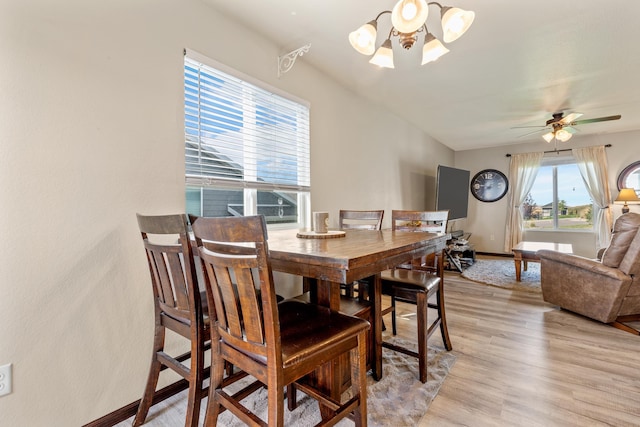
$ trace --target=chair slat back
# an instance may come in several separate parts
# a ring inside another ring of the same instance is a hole
[[[149,216],[137,214],[137,219],[147,256],[157,308],[171,317],[184,323],[191,323],[202,314],[201,302],[197,282],[192,248],[189,241],[187,220],[185,215],[180,214],[172,215]]]
[[[341,230],[352,229],[377,230],[381,229],[384,214],[384,210],[340,210],[339,215],[339,227]]]
[[[190,216],[192,227],[203,268],[208,301],[210,307],[215,307],[218,322],[217,326],[220,337],[234,347],[266,356],[277,341],[279,328],[276,295],[268,255],[266,224],[263,216],[211,218]]]
[[[420,211],[398,210],[392,210],[392,230],[399,231],[418,231],[436,233],[446,233],[449,210],[435,211]],[[444,252],[437,255],[433,254],[429,256],[415,259],[410,263],[406,263],[399,266],[401,268],[418,269],[437,273],[443,279],[443,266]]]
[[[420,211],[398,210],[392,210],[392,229],[398,231],[419,231],[437,233],[445,233],[447,225],[449,210],[437,211]]]

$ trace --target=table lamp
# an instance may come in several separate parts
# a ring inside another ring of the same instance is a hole
[[[629,209],[628,202],[635,203],[640,203],[640,199],[638,198],[634,189],[632,188],[624,188],[620,190],[617,198],[615,199],[614,203],[624,202],[622,209],[622,213],[628,213]]]

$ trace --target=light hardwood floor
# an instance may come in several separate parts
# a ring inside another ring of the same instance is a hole
[[[447,273],[445,280],[446,309],[449,331],[457,360],[419,426],[640,426],[640,337],[559,309],[542,301],[541,294],[506,290],[471,282],[454,273]],[[399,335],[411,339],[415,333],[414,307],[398,303]],[[181,426],[184,418],[169,411],[145,424],[153,426]],[[443,346],[438,332],[430,337],[430,345]],[[181,407],[181,402],[174,402],[174,406]],[[126,422],[118,425],[131,425]]]
[[[505,290],[468,281],[453,273],[448,273],[445,279],[446,313],[456,362],[420,425],[425,426],[640,426],[640,337],[559,309],[542,301],[542,294]]]

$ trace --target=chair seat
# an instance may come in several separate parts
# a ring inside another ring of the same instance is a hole
[[[402,287],[417,292],[423,292],[430,294],[437,290],[441,278],[430,273],[417,270],[410,270],[397,268],[397,269],[386,270],[381,273],[381,278],[383,281],[392,281],[394,287]]]
[[[283,366],[285,368],[302,362],[307,359],[314,357],[334,345],[339,344],[350,338],[354,338],[360,331],[368,329],[370,325],[368,321],[353,316],[330,310],[329,308],[300,301],[296,298],[285,300],[278,304],[279,319],[281,331],[281,342]],[[249,354],[240,348],[234,347],[239,351],[251,357],[263,365],[267,363],[266,358],[256,354]]]
[[[365,320],[333,311],[326,307],[290,300],[278,304],[279,317],[280,321],[283,362],[284,367],[297,363],[304,359],[317,356],[320,352],[351,337],[355,337],[358,333],[369,328],[369,323]]]
[[[340,304],[340,313],[365,319],[368,319],[371,308],[369,301],[363,301],[343,295],[341,295]],[[301,294],[290,299],[297,301],[312,304],[310,294],[310,292],[306,292]]]

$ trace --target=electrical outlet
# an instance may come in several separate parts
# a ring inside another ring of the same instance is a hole
[[[11,393],[12,389],[12,377],[11,372],[12,364],[7,364],[0,367],[0,396],[6,395]]]
[[[491,234],[490,236],[490,240],[493,241],[495,240],[495,238],[494,234]]]

